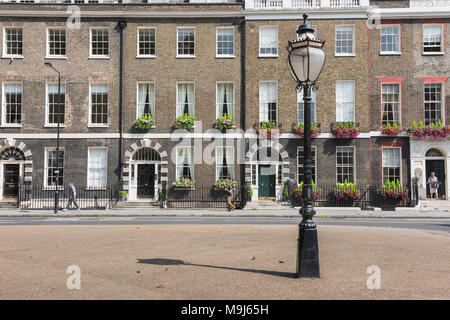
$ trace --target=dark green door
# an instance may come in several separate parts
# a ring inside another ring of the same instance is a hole
[[[259,185],[258,196],[260,198],[274,198],[275,196],[275,189],[276,179],[275,174],[268,173],[272,170],[270,170],[270,165],[259,165],[258,180],[258,187]]]
[[[5,164],[4,167],[4,174],[3,191],[4,189],[3,196],[6,197],[17,197],[18,193],[19,181],[19,165],[17,164]]]
[[[440,198],[444,198],[445,196],[446,185],[445,184],[446,179],[445,174],[445,161],[443,160],[427,160],[426,163],[426,171],[427,175],[426,177],[427,181],[430,176],[431,176],[431,172],[435,172],[435,175],[440,183],[438,190],[438,194]],[[429,186],[427,182],[427,197],[429,197],[430,193],[429,192]]]

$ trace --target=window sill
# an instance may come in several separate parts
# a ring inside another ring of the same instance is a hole
[[[136,59],[155,59],[156,57],[156,55],[138,55],[137,54]]]
[[[439,56],[444,55],[444,52],[423,52],[422,55],[427,56]]]
[[[4,55],[0,58],[5,59],[24,59],[24,56],[22,55]]]
[[[87,191],[102,191],[107,190],[107,187],[105,186],[88,186],[84,188],[86,192]]]
[[[219,59],[233,59],[237,57],[234,55],[216,55],[216,57],[214,58]]]
[[[194,54],[194,56],[190,55],[177,55],[176,58],[179,59],[194,59],[196,58]]]
[[[59,126],[56,124],[46,124],[45,123],[44,128],[56,128]],[[64,128],[66,127],[65,124],[60,124],[60,128]]]
[[[4,128],[22,128],[22,124],[2,124],[1,127]]]
[[[46,56],[45,59],[50,60],[67,60],[67,56]]]
[[[109,124],[88,124],[88,128],[108,128],[109,126]]]
[[[259,54],[258,57],[259,58],[278,58],[278,54],[276,55],[263,55]]]
[[[41,189],[44,190],[56,190],[56,187],[54,186],[45,186]],[[58,191],[64,191],[64,187],[63,186],[59,186],[58,189]]]
[[[87,58],[90,60],[109,60],[110,58],[110,56],[91,56],[91,55]]]
[[[335,57],[354,57],[357,55],[353,54],[336,54],[335,52]]]
[[[380,52],[380,55],[383,56],[393,56],[398,55],[398,56],[402,55],[402,52]]]

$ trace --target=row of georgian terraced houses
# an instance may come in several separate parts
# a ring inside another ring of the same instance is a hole
[[[209,2],[157,1],[41,1],[25,3],[0,2],[1,61],[0,194],[4,202],[16,197],[18,183],[30,184],[47,189],[73,181],[77,185],[92,187],[117,186],[128,191],[128,200],[156,198],[163,183],[171,184],[182,177],[195,180],[197,185],[212,186],[217,179],[230,178],[240,185],[249,184],[253,190],[253,198],[280,198],[283,187],[288,181],[299,183],[303,180],[303,161],[302,138],[292,129],[303,120],[302,94],[297,92],[286,65],[286,41],[294,39],[301,15],[306,11],[319,39],[325,39],[326,63],[313,96],[313,120],[320,133],[313,139],[314,179],[317,185],[327,186],[346,181],[362,185],[381,185],[388,180],[397,180],[409,187],[413,178],[417,178],[421,197],[426,195],[426,177],[434,170],[442,183],[440,195],[447,198],[450,192],[450,142],[449,138],[413,137],[405,132],[390,136],[382,129],[388,125],[409,129],[414,123],[447,127],[450,115],[448,74],[450,70],[450,42],[447,34],[450,21],[450,10],[444,1],[390,0],[327,0],[269,1],[261,0]],[[359,129],[359,136],[344,139],[334,136],[334,129],[342,123],[351,123]],[[59,120],[61,125],[60,178],[56,179],[56,128],[58,121],[58,98],[61,104]],[[270,140],[253,131],[266,122],[275,123],[281,133]],[[177,118],[189,114],[196,124],[185,133],[177,131]],[[224,115],[233,119],[233,126],[223,134],[216,130],[216,120]],[[135,124],[138,118],[149,115],[154,123],[148,130],[142,130]],[[43,64],[47,60],[62,74],[58,97],[58,76],[54,70]]]

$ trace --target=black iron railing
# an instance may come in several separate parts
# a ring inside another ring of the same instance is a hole
[[[356,186],[358,196],[354,197],[344,196],[336,196],[334,190],[335,186],[319,187],[316,189],[315,194],[314,207],[357,207],[363,210],[369,210],[375,208],[382,208],[382,210],[393,210],[397,207],[414,207],[418,202],[418,194],[417,187],[413,183],[413,188],[408,193],[406,197],[396,199],[394,198],[385,198],[381,195],[379,186]],[[292,207],[300,207],[302,203],[298,193],[291,189],[290,196]]]
[[[185,189],[181,188],[168,188],[165,198],[167,208],[227,208],[226,200],[228,193],[223,190],[218,190],[212,186],[207,187],[203,186],[197,186],[194,188]],[[241,209],[245,207],[247,200],[247,187],[234,187],[234,193],[232,201],[237,209]]]
[[[115,206],[118,200],[118,187],[113,187],[95,188],[82,186],[78,186],[76,189],[76,202],[81,209],[109,209]],[[19,185],[18,202],[18,207],[24,209],[49,209],[54,208],[55,200],[55,188],[45,188],[41,186],[31,185]],[[67,206],[69,198],[69,187],[60,187],[59,194],[58,208],[61,209]],[[71,208],[76,208],[72,203]]]

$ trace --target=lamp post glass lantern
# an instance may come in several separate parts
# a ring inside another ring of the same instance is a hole
[[[323,48],[325,41],[316,38],[314,34],[314,28],[306,22],[308,16],[303,14],[304,22],[297,28],[297,39],[292,41],[288,41],[288,52],[287,64],[290,72],[297,84],[296,88],[299,92],[303,89],[304,107],[304,135],[303,139],[305,178],[302,194],[302,206],[300,210],[302,217],[302,221],[299,225],[298,254],[297,259],[297,268],[296,273],[297,277],[304,277],[311,278],[320,277],[318,246],[316,224],[311,220],[315,213],[313,205],[314,197],[312,183],[311,129],[311,90],[317,91],[318,87],[316,82],[324,66],[326,58]]]
[[[60,133],[60,101],[61,79],[61,75],[59,71],[55,68],[53,66],[51,62],[47,61],[44,62],[45,66],[52,68],[54,71],[58,73],[58,88],[57,109],[58,107],[57,116],[57,136],[56,159],[56,167],[55,174],[56,184],[55,189],[54,214],[56,214],[58,210],[59,204],[59,169],[59,157],[60,151],[59,153]]]

